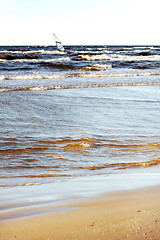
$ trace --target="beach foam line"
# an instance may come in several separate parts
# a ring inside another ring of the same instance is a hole
[[[93,67],[89,67],[89,66],[85,68],[91,69],[91,71],[80,71],[83,69],[76,69],[78,70],[72,73],[51,74],[35,74],[17,75],[1,75],[0,78],[1,81],[6,80],[31,80],[50,79],[61,79],[74,77],[79,78],[79,77],[88,78],[100,78],[104,77],[115,78],[122,77],[120,78],[131,77],[137,77],[142,76],[140,77],[154,76],[160,76],[160,72],[151,72],[145,71],[147,72],[142,71],[134,72],[124,72],[118,73],[116,72],[112,73],[108,73],[104,72],[100,73],[98,69],[98,73],[93,71],[92,73],[92,68]],[[112,66],[110,65],[103,65],[101,66],[97,65],[97,68],[101,68],[100,67],[105,68],[109,68]],[[66,66],[64,63],[64,67]],[[58,63],[57,66],[58,68]],[[94,64],[93,66],[95,66]]]
[[[92,88],[109,87],[119,87],[136,86],[151,86],[160,85],[160,82],[138,82],[136,83],[122,83],[104,84],[96,84],[72,85],[67,85],[61,86],[63,85],[55,86],[40,86],[26,87],[8,88],[1,88],[0,91],[1,92],[21,91],[40,91],[64,89],[73,89],[88,88]]]

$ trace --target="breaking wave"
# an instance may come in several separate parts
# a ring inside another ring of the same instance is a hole
[[[160,76],[160,72],[126,72],[102,73],[91,71],[87,72],[79,71],[81,72],[68,73],[46,74],[21,75],[15,76],[14,75],[0,76],[0,81],[7,80],[18,80],[21,85],[21,81],[38,80],[42,80],[42,83],[37,81],[33,86],[33,83],[27,82],[29,86],[23,86],[12,86],[10,87],[6,86],[0,88],[0,92],[19,91],[41,91],[58,89],[62,89],[85,88],[107,87],[134,86],[143,86],[160,85],[159,79],[155,78],[156,76]],[[154,77],[146,82],[146,78],[142,79],[138,79],[138,77]],[[63,83],[63,80],[69,79],[69,85],[65,80]],[[103,80],[102,82],[96,80],[102,78]],[[129,80],[129,78],[134,77],[133,79],[134,81]],[[78,84],[78,79],[81,79],[80,84]],[[50,80],[46,85],[45,80]],[[55,84],[51,83],[52,80],[55,80]],[[60,84],[58,80],[61,80],[61,84]],[[93,82],[92,79],[96,79]],[[84,79],[87,78],[87,81]],[[77,81],[73,80],[77,79]],[[137,79],[134,78],[137,77]]]
[[[63,74],[64,73],[44,74],[34,74],[16,75],[2,75],[0,76],[0,80],[20,80],[39,79],[51,79],[75,77],[125,77],[144,76],[159,76],[160,74],[160,72],[137,72],[114,72],[108,73],[110,72],[104,73],[88,73],[81,71],[84,70],[90,71],[95,70],[94,67],[101,68],[109,69],[112,66],[108,65],[103,65],[101,66],[97,65],[93,65],[93,66],[86,68],[79,68],[80,72],[71,72]],[[54,64],[50,66],[64,68],[68,68],[72,69],[72,66],[68,65],[60,65]]]

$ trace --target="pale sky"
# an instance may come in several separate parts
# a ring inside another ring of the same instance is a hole
[[[55,33],[64,45],[129,45],[135,44],[138,45],[143,44],[160,45],[160,35],[159,31],[160,15],[160,0],[79,0],[0,0],[0,45],[54,45],[53,33]]]

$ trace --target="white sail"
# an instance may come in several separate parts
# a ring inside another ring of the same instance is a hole
[[[65,50],[62,44],[55,34],[53,34],[54,36],[56,45],[58,50],[62,52],[66,51]]]

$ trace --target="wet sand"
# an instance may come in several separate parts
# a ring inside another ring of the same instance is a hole
[[[118,239],[153,239],[155,240],[160,239],[160,187],[153,187],[139,190],[125,191],[104,195],[103,197],[85,201],[76,202],[69,204],[61,211],[52,212],[35,216],[26,217],[3,221],[0,222],[0,240],[9,240],[13,239],[22,240],[54,240],[75,239],[73,240],[82,239],[97,239],[95,240],[109,239],[113,240]]]

